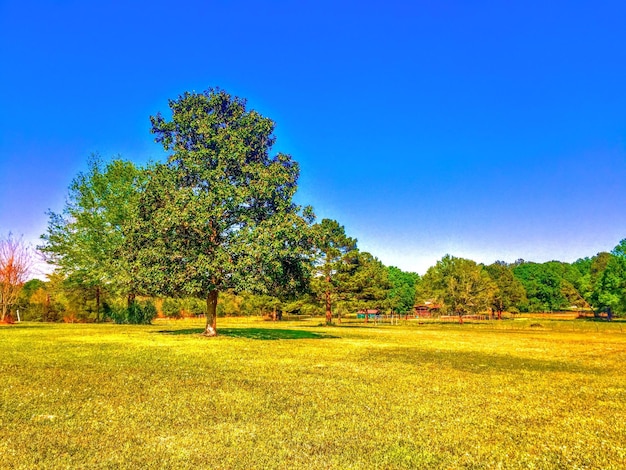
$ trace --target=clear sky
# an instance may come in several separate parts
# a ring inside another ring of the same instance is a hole
[[[216,86],[248,99],[248,105],[276,121],[277,149],[291,154],[302,166],[298,202],[313,205],[319,218],[336,218],[364,249],[390,265],[421,273],[447,253],[489,263],[496,260],[569,261],[612,249],[626,234],[626,4],[622,1],[362,1],[138,1],[0,0],[0,235],[10,231],[36,243],[47,224],[46,210],[61,211],[71,178],[86,167],[87,156],[94,151],[107,158],[118,155],[141,164],[165,156],[149,132],[149,115],[167,111],[167,100],[185,92]]]

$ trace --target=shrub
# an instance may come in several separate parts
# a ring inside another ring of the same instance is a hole
[[[157,315],[157,311],[155,305],[150,301],[143,301],[145,302],[134,301],[127,310],[127,323],[132,324],[151,324],[151,322]]]
[[[111,318],[116,324],[150,324],[153,319],[157,316],[157,309],[151,301],[133,301],[130,306],[123,306],[118,303],[113,305],[106,303],[104,305],[104,312],[106,317]]]
[[[162,311],[164,316],[171,318],[182,318],[182,308],[181,303],[179,299],[169,298],[164,298],[162,305]]]
[[[188,298],[186,302],[185,309],[188,313],[194,316],[204,315],[206,311],[206,301],[196,298]],[[218,306],[219,309],[219,303]]]

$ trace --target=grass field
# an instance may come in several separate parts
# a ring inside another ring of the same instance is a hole
[[[556,321],[542,318],[490,322],[402,324],[396,326],[348,323],[332,327],[319,326],[319,320],[268,322],[257,319],[219,319],[220,337],[209,340],[198,335],[203,325],[201,320],[157,321],[153,326],[123,326],[108,324],[22,324],[0,327],[0,468],[571,468],[626,469],[626,322]]]

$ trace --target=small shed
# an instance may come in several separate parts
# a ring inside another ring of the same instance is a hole
[[[357,312],[357,319],[375,319],[378,315],[382,314],[381,313],[379,309],[362,309]]]
[[[425,302],[427,303],[416,305],[414,307],[416,317],[422,318],[427,317],[431,317],[434,313],[438,313],[441,307],[442,306],[429,302]]]

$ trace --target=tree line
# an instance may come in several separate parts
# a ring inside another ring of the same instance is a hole
[[[339,221],[326,219],[316,222],[312,207],[298,205],[293,201],[300,169],[290,155],[272,152],[275,122],[248,108],[246,101],[217,88],[200,93],[185,93],[169,103],[171,117],[158,114],[150,118],[152,133],[168,154],[167,160],[141,167],[119,158],[106,162],[96,155],[90,158],[87,171],[76,176],[70,186],[66,205],[61,213],[49,212],[48,227],[39,249],[56,269],[46,282],[34,279],[25,284],[18,301],[0,300],[3,310],[21,308],[23,313],[44,320],[68,319],[99,321],[110,319],[122,323],[148,323],[159,313],[169,316],[206,314],[205,335],[216,335],[218,314],[255,314],[265,312],[279,319],[282,312],[324,314],[327,324],[357,310],[368,309],[403,313],[412,312],[415,304],[422,304],[442,313],[464,315],[487,311],[499,316],[505,311],[553,311],[573,306],[620,314],[626,311],[625,279],[626,245],[624,240],[612,251],[571,263],[497,262],[487,267],[466,259],[446,255],[422,277],[382,264],[374,255],[359,250],[355,239],[348,236]]]
[[[605,312],[610,320],[615,315],[626,314],[626,240],[622,240],[612,252],[602,252],[593,257],[582,258],[572,263],[553,261],[542,263],[528,262],[521,259],[513,263],[498,261],[490,265],[482,265],[470,260],[447,255],[430,268],[416,286],[417,301],[436,303],[438,309],[443,313],[461,316],[488,312],[500,319],[503,312],[552,312],[566,310],[591,311],[596,317]]]

